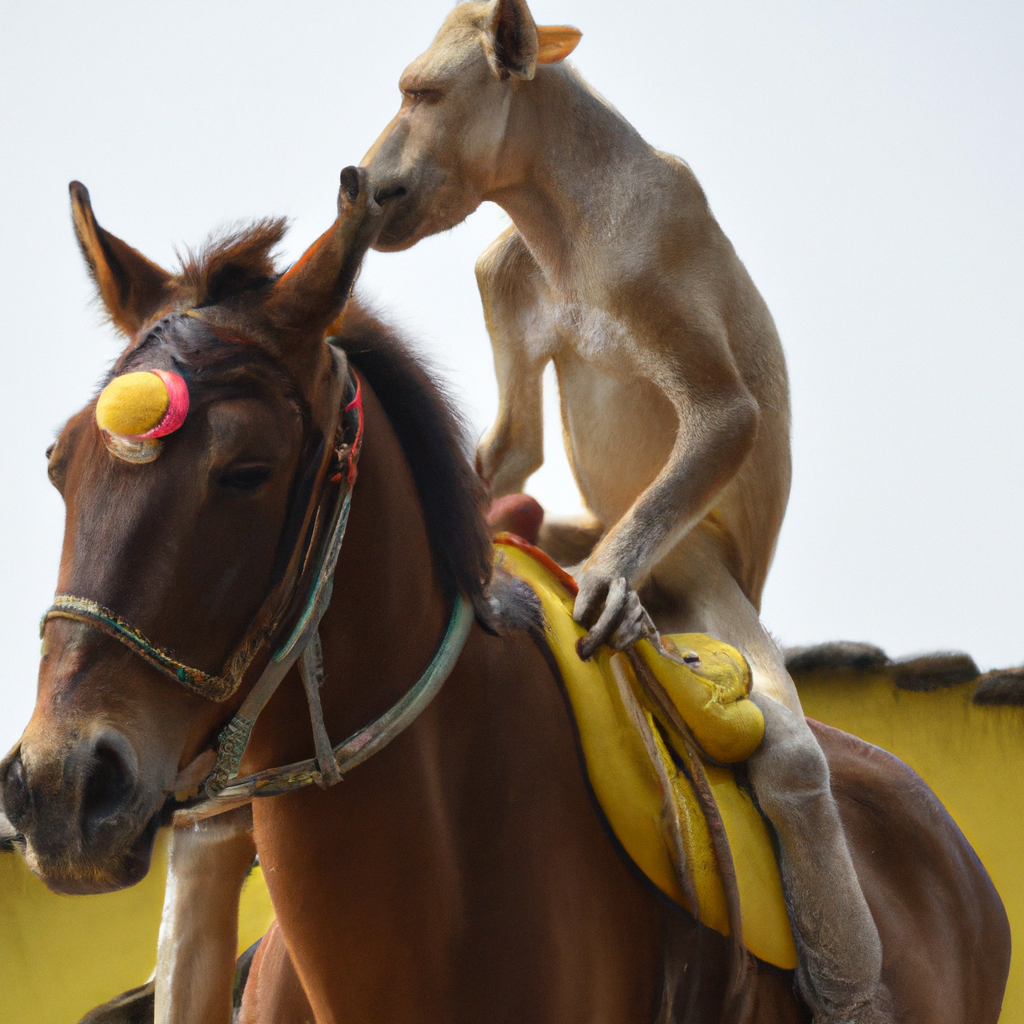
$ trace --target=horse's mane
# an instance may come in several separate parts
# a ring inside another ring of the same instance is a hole
[[[424,363],[395,332],[359,303],[351,301],[335,330],[336,343],[345,351],[351,364],[365,377],[380,401],[406,455],[421,502],[437,571],[446,585],[465,594],[485,623],[490,618],[485,592],[492,570],[492,543],[484,517],[485,489],[470,462],[471,445],[465,421]]]
[[[265,218],[246,225],[235,225],[211,236],[196,250],[187,248],[180,255],[181,267],[177,276],[179,284],[189,290],[196,306],[212,305],[241,292],[269,284],[278,276],[273,251],[280,243],[287,229],[287,221],[283,218]]]

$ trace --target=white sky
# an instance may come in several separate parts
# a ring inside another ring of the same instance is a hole
[[[803,0],[694,2],[534,0],[537,21],[576,24],[585,33],[574,59],[587,78],[656,145],[688,160],[773,312],[788,355],[793,390],[795,475],[791,503],[762,612],[767,624],[786,645],[850,638],[878,643],[893,655],[936,649],[967,649],[985,669],[1024,662],[1024,481],[1020,390],[1024,374],[1023,6],[1016,0]],[[247,3],[219,0],[6,3],[0,10],[0,315],[4,348],[0,417],[5,485],[0,490],[0,645],[0,749],[14,743],[32,708],[38,649],[37,622],[53,593],[62,526],[62,505],[45,476],[44,451],[62,422],[86,401],[120,344],[100,321],[71,232],[66,185],[74,177],[90,187],[99,222],[161,263],[173,263],[173,244],[194,244],[224,222],[274,213],[294,218],[287,253],[293,259],[332,221],[340,167],[357,162],[398,106],[398,73],[428,44],[450,5],[444,1]],[[501,211],[486,206],[464,225],[405,254],[371,254],[361,285],[433,357],[481,433],[496,409],[493,369],[472,273],[475,257],[501,229]],[[548,461],[530,488],[550,509],[569,512],[577,503],[560,444],[553,392],[547,413]]]

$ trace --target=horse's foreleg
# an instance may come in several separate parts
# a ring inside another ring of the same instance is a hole
[[[174,830],[170,841],[167,885],[159,937],[155,985],[155,1024],[186,1024],[200,1020],[206,1024],[230,1024],[232,1016],[232,990],[238,938],[238,913],[241,888],[255,857],[250,806],[245,806],[194,826]]]

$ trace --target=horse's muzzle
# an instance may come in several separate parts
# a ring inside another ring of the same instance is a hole
[[[33,870],[54,890],[71,893],[92,893],[121,888],[140,880],[147,872],[158,820],[140,788],[137,758],[127,738],[119,730],[106,728],[45,753],[20,744],[0,765],[0,786],[4,811],[12,826],[24,836],[26,858]]]

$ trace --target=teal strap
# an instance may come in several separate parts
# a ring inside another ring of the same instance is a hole
[[[333,748],[338,770],[343,773],[357,766],[385,747],[419,716],[439,691],[460,657],[469,636],[475,617],[472,604],[460,593],[456,598],[446,633],[425,672],[397,703],[375,720]],[[282,767],[270,769],[231,781],[205,800],[174,813],[174,826],[191,824],[257,798],[277,795],[320,782],[317,758],[309,759]]]
[[[336,510],[330,530],[330,540],[322,554],[312,590],[298,624],[283,645],[275,651],[270,662],[220,736],[217,763],[205,787],[208,794],[215,795],[236,777],[252,730],[258,717],[291,667],[317,635],[320,622],[331,600],[336,565],[345,536],[351,503],[351,488]],[[322,725],[322,718],[310,703],[314,734]]]

